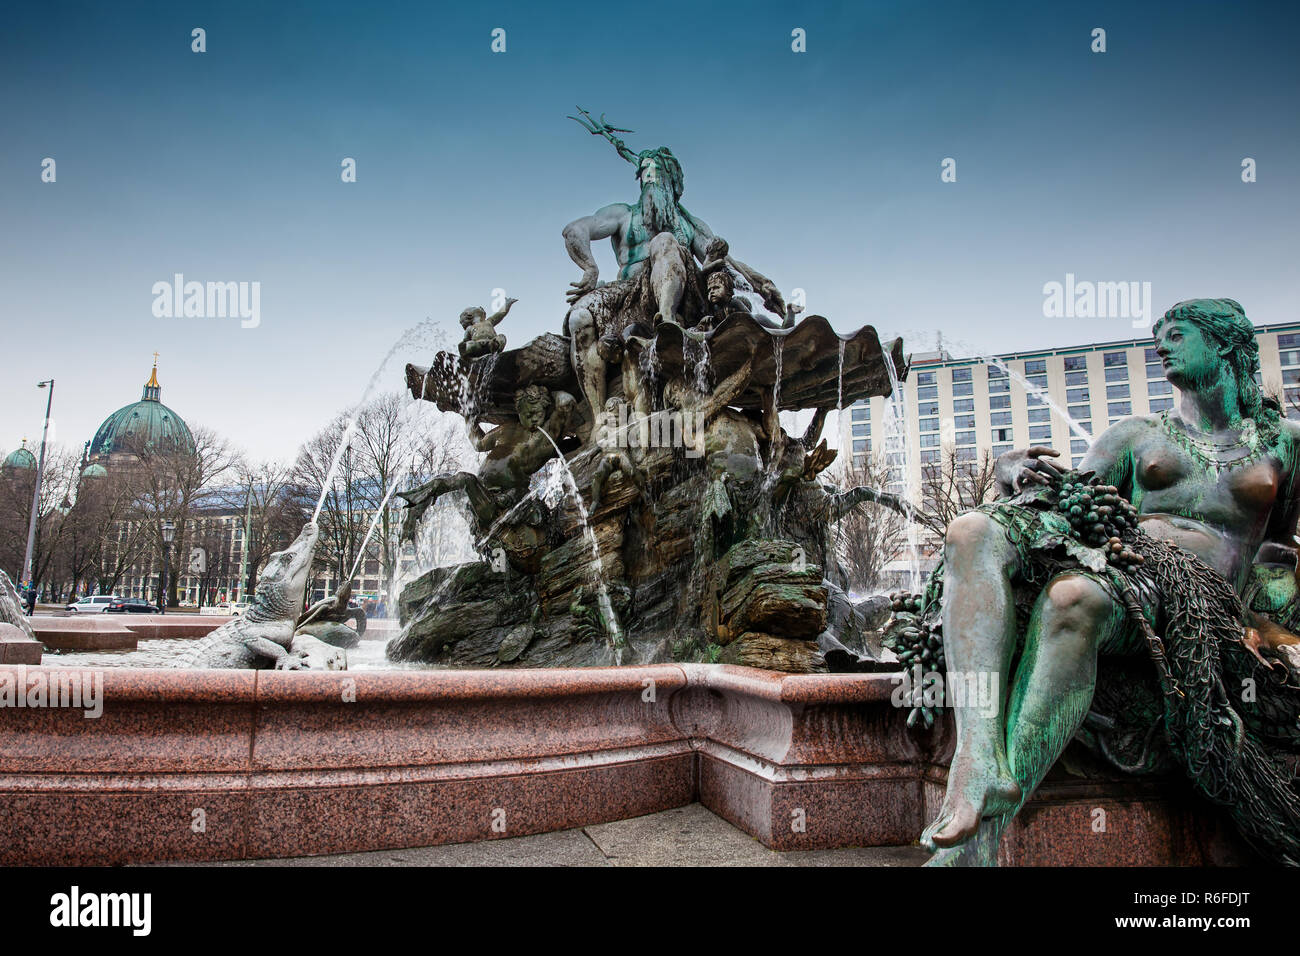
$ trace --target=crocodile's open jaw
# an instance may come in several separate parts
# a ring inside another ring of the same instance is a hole
[[[294,616],[301,610],[320,528],[315,522],[308,522],[296,540],[283,550],[272,555],[260,578],[254,603],[263,606],[257,609],[271,617]]]
[[[313,522],[309,522],[294,542],[284,553],[288,562],[283,585],[288,593],[295,596],[300,606],[303,599],[319,533],[319,526]]]

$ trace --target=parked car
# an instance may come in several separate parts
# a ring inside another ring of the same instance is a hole
[[[100,613],[105,611],[111,603],[122,600],[120,596],[114,595],[95,595],[85,597],[75,602],[66,605],[65,610],[75,613]]]
[[[236,616],[242,616],[250,606],[250,602],[231,602],[227,601],[216,604],[216,608],[220,613],[224,613]]]
[[[158,613],[158,607],[142,598],[126,598],[117,600],[105,607],[105,613]]]

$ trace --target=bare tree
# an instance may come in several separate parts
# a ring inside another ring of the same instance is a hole
[[[20,580],[25,556],[26,539],[36,475],[34,469],[5,469],[0,475],[0,565],[20,586],[25,583]]]
[[[335,581],[340,581],[350,572],[365,531],[365,500],[360,487],[363,477],[357,467],[351,444],[343,448],[345,435],[351,439],[347,414],[340,414],[302,446],[294,470],[294,479],[315,498],[319,494],[320,511],[317,521],[320,528],[314,561],[318,569],[330,572]]]
[[[321,543],[317,550],[317,565],[337,582],[347,578],[360,559],[378,561],[384,589],[391,599],[401,557],[397,537],[401,504],[393,493],[437,473],[466,468],[475,456],[464,436],[459,418],[440,413],[426,403],[414,403],[398,393],[381,394],[356,411],[356,421],[347,450],[339,451],[348,427],[349,415],[338,416],[302,447],[293,473],[305,496],[323,501],[319,518]],[[334,465],[333,479],[326,482]]]
[[[980,453],[977,459],[960,458],[956,447],[946,446],[942,451],[941,461],[922,465],[921,502],[917,518],[933,535],[942,539],[950,522],[960,515],[995,498],[999,492],[994,473],[994,460],[988,450]]]
[[[851,590],[865,591],[878,587],[884,566],[897,557],[905,541],[907,520],[898,510],[879,503],[864,503],[856,506],[836,525],[837,551]],[[844,467],[839,476],[840,484],[847,488],[860,487],[884,489],[888,471],[880,455],[855,456],[854,463]]]
[[[56,561],[61,551],[65,534],[72,530],[67,518],[78,471],[78,456],[60,445],[52,445],[47,450],[37,505],[36,533],[33,541],[31,581],[39,586],[44,585],[44,589],[51,598],[57,599],[62,593],[65,582]],[[29,483],[24,483],[29,494],[33,486]],[[26,528],[24,526],[24,553]]]
[[[281,463],[251,463],[240,459],[234,466],[236,483],[223,490],[222,505],[235,516],[235,526],[241,528],[244,550],[244,579],[241,583],[243,593],[250,594],[255,590],[259,574],[271,554],[286,547],[300,531],[310,516],[316,498],[304,489],[293,466]],[[230,568],[237,575],[240,568]]]
[[[177,606],[177,587],[179,575],[164,566],[169,549],[162,538],[162,522],[171,521],[176,529],[171,555],[188,555],[192,519],[196,517],[203,497],[217,488],[218,483],[234,466],[236,459],[228,442],[209,428],[197,427],[191,429],[194,445],[193,452],[179,450],[169,445],[139,444],[129,449],[137,460],[119,468],[132,491],[135,508],[134,518],[146,527],[161,572],[165,572],[168,593],[161,597],[172,607]]]

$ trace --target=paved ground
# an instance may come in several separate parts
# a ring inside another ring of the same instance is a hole
[[[929,855],[917,847],[894,847],[792,852],[774,852],[697,803],[628,820],[551,833],[466,844],[275,860],[243,861],[215,864],[221,866],[725,866],[919,866]]]

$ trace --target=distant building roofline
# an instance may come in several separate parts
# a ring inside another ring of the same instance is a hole
[[[1138,339],[1119,340],[1006,353],[995,353],[991,357],[1004,361],[1074,354],[1112,349],[1139,347],[1150,347],[1152,343],[1150,336]],[[953,357],[944,350],[938,352],[932,351],[911,353],[911,367],[914,371],[918,366],[936,367],[959,366],[986,363],[986,356]],[[1276,333],[1300,330],[1300,321],[1255,326],[1256,334]]]

